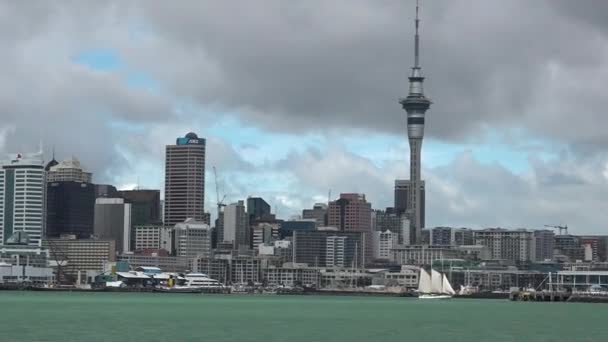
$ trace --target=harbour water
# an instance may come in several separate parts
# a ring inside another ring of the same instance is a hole
[[[506,300],[472,300],[456,299],[440,301],[399,298],[309,296],[272,296],[128,293],[45,293],[18,291],[1,291],[0,296],[0,341],[16,341],[271,341],[307,342],[318,341],[348,342],[421,341],[608,341],[608,330],[605,323],[608,316],[608,305],[596,304],[510,302]]]

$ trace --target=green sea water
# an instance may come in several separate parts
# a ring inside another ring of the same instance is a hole
[[[432,341],[608,341],[608,304],[595,304],[510,302],[506,300],[467,300],[457,299],[439,301],[398,298],[299,296],[260,296],[127,293],[48,293],[4,291],[0,293],[0,341],[215,341],[287,341],[292,342],[333,341],[337,342]]]

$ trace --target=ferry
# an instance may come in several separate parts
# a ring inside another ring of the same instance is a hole
[[[224,285],[217,280],[209,278],[207,274],[201,273],[189,273],[184,276],[185,280],[185,287],[200,288],[207,289],[211,288],[216,289],[224,288]]]

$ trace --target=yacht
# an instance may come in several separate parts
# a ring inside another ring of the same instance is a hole
[[[419,293],[418,299],[450,299],[455,293],[448,279],[444,274],[432,269],[430,274],[422,268],[420,270],[419,287],[417,292]]]
[[[200,288],[223,288],[223,285],[217,280],[209,278],[207,274],[201,273],[189,273],[184,276],[185,278],[185,286],[189,287]]]

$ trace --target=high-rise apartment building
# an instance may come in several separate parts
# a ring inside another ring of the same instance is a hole
[[[3,244],[14,234],[19,233],[22,241],[27,240],[28,245],[40,246],[46,227],[46,219],[45,215],[46,205],[46,178],[42,153],[34,153],[22,154],[9,155],[6,160],[0,162],[0,240]]]
[[[211,255],[211,229],[209,225],[205,223],[196,221],[192,219],[188,219],[184,222],[176,224],[174,229],[175,243],[175,252],[178,257],[197,258],[209,258]]]
[[[335,227],[344,232],[361,232],[365,234],[366,244],[365,254],[366,260],[371,261],[373,254],[372,238],[371,204],[366,201],[364,194],[345,193],[340,195],[339,199],[329,203],[328,216],[328,226]]]
[[[127,203],[121,198],[97,198],[95,203],[94,224],[94,234],[98,239],[112,240],[116,241],[116,249],[119,253],[130,252],[131,216],[131,204]]]
[[[223,217],[223,242],[232,243],[234,248],[238,248],[240,246],[249,246],[250,229],[248,221],[248,217],[245,208],[244,201],[240,200],[240,201],[228,205],[224,208]]]
[[[184,137],[177,138],[175,145],[166,145],[165,173],[165,191],[164,214],[164,223],[167,225],[174,225],[190,218],[200,222],[205,220],[204,205],[205,177],[205,149],[206,143],[205,139],[200,138],[194,133],[189,133]]]

